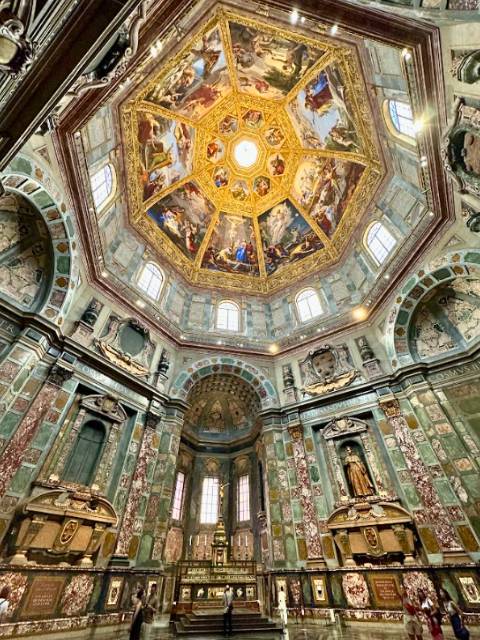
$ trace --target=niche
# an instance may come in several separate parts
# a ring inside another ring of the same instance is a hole
[[[106,438],[106,431],[102,422],[98,420],[89,420],[82,425],[76,441],[65,466],[63,474],[63,480],[77,484],[86,486],[90,486],[94,480],[105,442]]]
[[[349,493],[351,497],[356,498],[368,497],[376,494],[376,490],[364,455],[363,448],[355,440],[348,440],[341,443],[338,451]]]

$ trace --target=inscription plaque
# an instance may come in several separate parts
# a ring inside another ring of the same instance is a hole
[[[37,576],[33,580],[30,587],[26,602],[19,617],[44,616],[49,616],[55,613],[56,607],[65,582],[65,577],[54,577]]]
[[[370,577],[374,593],[378,606],[392,607],[396,608],[401,606],[401,602],[398,591],[398,585],[396,577],[392,575],[384,575],[380,576],[372,576]]]

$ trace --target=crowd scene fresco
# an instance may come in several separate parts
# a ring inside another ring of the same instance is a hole
[[[265,263],[267,273],[272,273],[282,266],[299,260],[321,249],[324,245],[297,209],[290,201],[286,200],[273,207],[259,217],[259,225],[261,230]]]
[[[223,45],[219,29],[214,28],[197,41],[191,50],[187,52],[169,74],[150,91],[145,96],[146,100],[171,111],[198,121],[206,113],[222,98],[226,96],[231,90]]]
[[[351,114],[351,108],[348,102],[346,86],[342,73],[338,65],[333,64],[324,69],[300,91],[288,107],[297,130],[302,142],[307,148],[318,149],[328,149],[356,153],[361,152],[361,146]]]
[[[194,182],[187,182],[151,207],[148,211],[148,215],[155,221],[158,226],[188,258],[194,259],[205,234],[213,213],[213,208],[211,204],[203,195]]]
[[[202,266],[209,269],[231,273],[240,273],[258,276],[259,270],[255,236],[251,219],[222,214],[215,228],[203,257]]]
[[[141,171],[141,181],[143,188],[143,199],[146,200],[187,176],[192,170],[194,129],[184,123],[168,119],[162,116],[145,111],[138,113],[138,148]]]
[[[324,51],[252,27],[234,22],[230,22],[229,26],[237,77],[237,83],[240,90],[253,95],[273,99],[280,99],[286,96],[302,78],[308,69],[322,57]]]

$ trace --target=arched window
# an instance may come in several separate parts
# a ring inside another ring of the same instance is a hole
[[[305,289],[298,294],[296,298],[296,305],[301,322],[306,322],[322,314],[323,311],[320,302],[317,292],[313,289]]]
[[[203,524],[216,524],[218,519],[219,495],[219,479],[215,477],[206,477],[203,479],[201,503],[200,522]]]
[[[97,212],[104,208],[108,202],[112,197],[114,193],[115,181],[115,175],[113,166],[108,162],[93,174],[90,179],[93,199]]]
[[[148,262],[142,267],[137,280],[138,287],[154,300],[158,300],[163,282],[163,275],[161,271],[154,263]]]
[[[384,225],[379,222],[377,222],[371,225],[366,234],[365,241],[366,246],[370,254],[377,264],[381,266],[384,262],[393,250],[396,244],[396,240]]]
[[[185,492],[185,474],[180,471],[177,474],[173,503],[172,512],[172,518],[175,520],[181,520],[183,513],[183,508]]]
[[[78,437],[71,452],[63,474],[63,479],[66,481],[88,486],[93,482],[101,456],[106,435],[104,425],[100,422],[96,420],[90,420],[83,424]]]
[[[249,475],[243,475],[238,478],[237,491],[237,521],[242,522],[250,520],[250,498]]]
[[[415,144],[416,129],[410,104],[399,100],[389,99],[384,102],[384,114],[387,125],[391,133],[395,136],[410,144]]]
[[[234,331],[239,331],[240,319],[240,310],[237,304],[229,301],[223,301],[218,305],[217,309],[216,328],[221,330]]]

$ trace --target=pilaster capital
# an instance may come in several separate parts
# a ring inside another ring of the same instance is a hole
[[[391,418],[400,416],[401,414],[400,404],[398,400],[393,397],[382,399],[379,400],[379,405],[382,410],[387,418]]]
[[[48,383],[49,383],[58,387],[61,388],[65,382],[67,382],[73,375],[73,370],[67,368],[57,363],[53,366],[49,372],[47,379]]]

